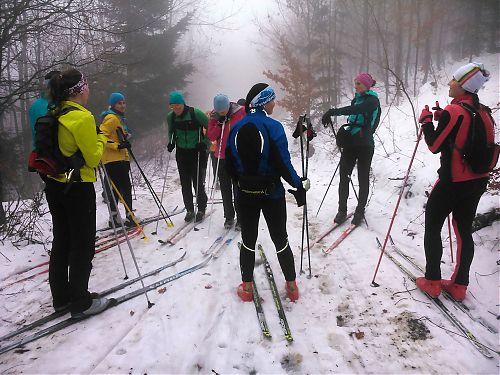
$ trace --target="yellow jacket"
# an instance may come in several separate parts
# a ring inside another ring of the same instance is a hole
[[[118,138],[117,129],[121,128],[122,133],[127,134],[121,123],[119,116],[115,114],[107,114],[104,118],[102,124],[100,125],[100,129],[102,132],[108,139],[102,159],[103,164],[118,161],[128,161],[129,157],[127,149],[117,149],[121,139]]]
[[[64,157],[68,157],[80,150],[85,160],[85,164],[80,170],[81,178],[83,182],[96,182],[96,169],[101,159],[107,139],[103,134],[97,134],[95,121],[91,112],[81,105],[71,101],[62,101],[62,109],[69,107],[74,107],[78,109],[68,112],[59,118],[59,124],[58,135],[59,147]],[[60,182],[68,183],[67,179],[65,175],[49,176]]]

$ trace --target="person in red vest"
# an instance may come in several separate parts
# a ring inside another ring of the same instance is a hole
[[[469,272],[474,254],[474,243],[472,237],[472,225],[480,198],[486,189],[490,173],[475,173],[464,160],[460,151],[466,143],[473,117],[466,107],[470,106],[480,114],[485,125],[488,144],[494,142],[494,124],[487,107],[480,104],[477,92],[489,78],[489,72],[485,70],[483,64],[469,63],[458,69],[449,83],[449,96],[454,100],[442,110],[436,101],[434,116],[426,106],[419,119],[430,152],[441,154],[440,165],[438,172],[439,178],[434,186],[426,204],[424,244],[426,260],[425,277],[419,277],[416,281],[417,287],[434,298],[438,297],[444,288],[455,300],[462,301],[465,297],[469,279]],[[441,230],[445,220],[450,213],[453,213],[453,225],[457,240],[457,260],[454,272],[449,280],[442,280],[440,267],[443,250],[441,239]],[[434,129],[433,118],[439,123]]]

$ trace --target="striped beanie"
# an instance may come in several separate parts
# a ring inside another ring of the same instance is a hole
[[[487,82],[490,78],[490,74],[484,67],[482,63],[468,63],[457,70],[453,75],[453,79],[458,82],[463,89],[468,92],[475,94],[481,89],[485,82]]]

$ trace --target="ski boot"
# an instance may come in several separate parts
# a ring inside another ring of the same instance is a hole
[[[416,278],[416,286],[422,291],[428,294],[433,298],[437,298],[440,295],[441,291],[441,280],[428,280],[424,277],[420,277]]]
[[[465,298],[467,287],[466,285],[456,284],[454,281],[450,280],[441,280],[441,287],[452,296],[453,299],[459,302],[463,301]]]
[[[252,282],[242,282],[239,286],[237,290],[237,293],[240,299],[244,302],[251,302],[253,299],[253,287]]]
[[[295,280],[293,281],[286,281],[286,290],[288,298],[293,302],[299,299],[299,291]]]

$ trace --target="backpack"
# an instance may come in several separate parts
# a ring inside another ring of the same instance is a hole
[[[37,172],[43,175],[56,175],[66,173],[71,169],[73,163],[70,161],[74,156],[68,158],[63,155],[59,147],[58,137],[59,117],[70,112],[78,109],[74,107],[68,107],[57,113],[48,112],[45,116],[40,117],[36,120],[35,127],[35,149],[30,154],[28,164],[29,171],[33,172]]]
[[[488,144],[486,124],[484,123],[483,116],[488,116],[494,126],[495,122],[491,116],[491,110],[485,106],[481,106],[481,110],[482,114],[468,104],[463,102],[458,104],[471,114],[471,121],[465,143],[462,149],[455,146],[460,153],[464,161],[474,173],[484,173],[491,172],[497,164],[500,152],[500,145],[493,143]]]

